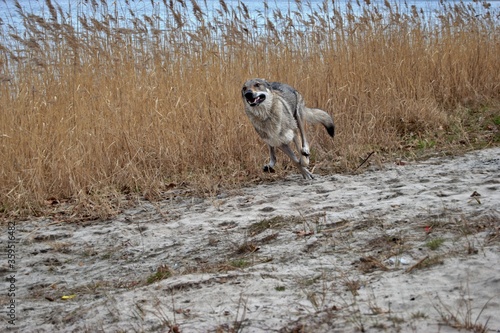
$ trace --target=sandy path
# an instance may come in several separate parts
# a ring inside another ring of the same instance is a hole
[[[88,223],[59,223],[46,218],[17,223],[16,237],[21,240],[17,248],[16,324],[23,332],[48,331],[139,331],[222,332],[285,332],[301,329],[306,332],[382,331],[453,332],[462,326],[485,325],[492,332],[500,332],[500,148],[471,152],[461,157],[437,158],[418,163],[384,166],[383,170],[370,170],[358,175],[319,176],[315,181],[307,182],[294,175],[284,181],[247,188],[212,199],[175,198],[154,204],[145,202],[111,220]],[[145,281],[168,273],[173,276],[149,284]],[[1,266],[1,273],[8,276],[7,267]],[[9,302],[3,292],[2,304]],[[480,196],[470,197],[475,190]]]

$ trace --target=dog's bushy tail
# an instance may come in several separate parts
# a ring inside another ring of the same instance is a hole
[[[308,123],[315,124],[323,124],[326,129],[328,133],[333,138],[335,133],[335,128],[333,118],[326,112],[320,109],[312,108],[304,108],[304,118]]]

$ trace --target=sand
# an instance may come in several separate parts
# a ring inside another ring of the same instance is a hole
[[[421,162],[399,163],[368,167],[362,173],[350,175],[318,175],[314,181],[303,181],[299,175],[290,175],[285,179],[221,194],[214,198],[182,197],[173,188],[160,203],[141,202],[110,220],[70,223],[50,218],[34,218],[16,223],[15,325],[5,322],[8,327],[24,332],[130,332],[354,332],[452,332],[484,329],[488,332],[500,332],[500,148],[491,148],[451,157],[436,157]],[[0,272],[7,279],[11,274],[6,259],[0,265]],[[5,305],[11,300],[4,291],[0,298]]]

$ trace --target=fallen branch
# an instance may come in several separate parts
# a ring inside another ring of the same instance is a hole
[[[369,158],[376,152],[374,151],[372,151],[362,162],[354,171],[357,171],[362,165],[366,163]]]
[[[429,258],[429,255],[426,256],[410,267],[404,272],[409,273],[416,268],[418,268],[423,262]]]

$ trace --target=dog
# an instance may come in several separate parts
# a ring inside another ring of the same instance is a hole
[[[253,78],[245,82],[241,91],[243,102],[245,106],[245,112],[258,134],[269,147],[270,159],[269,163],[263,167],[264,172],[273,172],[276,161],[275,149],[279,148],[291,159],[305,179],[314,179],[313,175],[307,168],[309,164],[310,148],[307,140],[304,126],[306,122],[314,124],[323,124],[329,134],[333,139],[335,132],[334,119],[326,112],[319,109],[306,107],[302,95],[295,89],[289,85],[278,82],[269,82],[264,79]],[[290,145],[292,140],[300,154],[300,160],[295,154]]]

